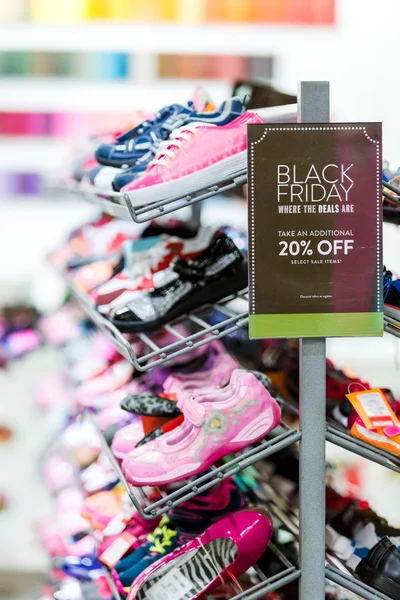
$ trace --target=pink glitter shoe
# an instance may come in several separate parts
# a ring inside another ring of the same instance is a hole
[[[129,482],[137,486],[158,486],[181,480],[204,471],[218,460],[230,453],[244,448],[248,445],[261,439],[279,424],[281,413],[279,405],[253,374],[243,370],[235,370],[229,386],[217,392],[192,397],[186,394],[179,402],[179,406],[185,418],[184,423],[168,433],[130,452],[123,461],[122,468]]]

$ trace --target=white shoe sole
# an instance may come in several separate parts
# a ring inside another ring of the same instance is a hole
[[[234,180],[247,172],[247,150],[245,150],[189,175],[182,177],[160,184],[154,185],[124,193],[124,199],[134,207],[142,206],[156,202],[173,200],[183,198],[201,190],[207,190],[211,188],[215,185]]]

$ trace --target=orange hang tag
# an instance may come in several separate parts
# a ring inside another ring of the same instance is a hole
[[[136,537],[127,532],[125,532],[113,541],[107,549],[103,552],[99,558],[100,561],[111,569],[115,566],[131,547],[137,539]]]
[[[347,394],[347,397],[362,420],[366,428],[370,430],[387,427],[399,427],[400,423],[395,414],[392,410],[386,398],[379,388],[374,390],[368,390]]]

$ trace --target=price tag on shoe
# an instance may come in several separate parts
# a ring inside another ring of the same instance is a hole
[[[137,539],[136,537],[127,532],[125,532],[111,543],[109,547],[103,552],[99,558],[102,563],[103,563],[111,569],[115,566],[131,547]]]
[[[389,428],[389,432],[393,428],[400,428],[400,423],[384,395],[380,389],[355,392],[346,395],[356,411],[361,418],[366,428],[370,430],[381,428]]]
[[[103,531],[103,535],[106,536],[117,535],[123,531],[126,527],[126,520],[125,515],[122,511],[113,517],[106,526]]]
[[[178,568],[173,568],[146,591],[146,600],[164,600],[167,598],[174,598],[174,600],[183,600],[189,597],[188,595],[194,587],[193,583],[183,575],[181,573]]]

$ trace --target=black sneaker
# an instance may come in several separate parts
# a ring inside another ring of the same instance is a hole
[[[363,582],[396,600],[400,599],[400,552],[396,546],[385,536],[371,549],[366,557],[360,562],[356,568],[356,573]]]
[[[194,309],[206,304],[216,302],[246,287],[248,282],[248,276],[247,265],[241,253],[231,239],[221,232],[206,250],[192,260],[184,260],[178,257],[172,262],[170,268],[155,274],[156,288],[149,292],[138,292],[137,297],[126,306],[112,310],[108,318],[123,332],[133,333],[156,328],[181,316]]]

